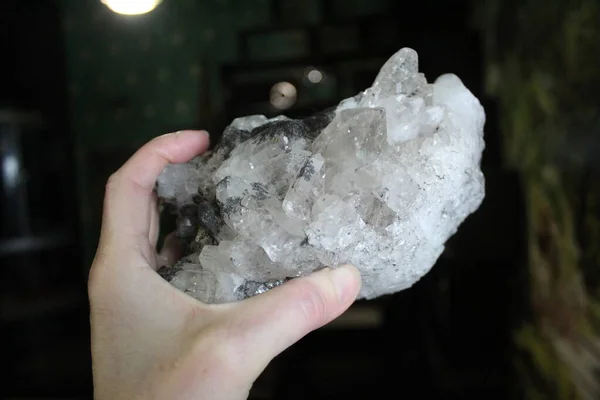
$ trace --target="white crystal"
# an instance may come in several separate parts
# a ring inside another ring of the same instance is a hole
[[[244,279],[235,274],[220,272],[214,272],[201,269],[197,264],[186,264],[178,274],[171,280],[171,284],[177,288],[205,303],[214,303],[216,298],[221,302],[231,302],[237,300],[235,293],[236,289],[243,283]]]
[[[203,301],[211,303],[227,302],[264,292],[290,278],[306,274],[321,267],[350,263],[358,267],[364,280],[359,298],[371,298],[409,288],[431,269],[444,249],[444,244],[456,231],[468,215],[476,211],[484,198],[484,178],[480,169],[485,113],[480,103],[454,74],[442,75],[431,85],[418,70],[417,52],[405,48],[396,53],[381,69],[373,85],[355,97],[342,101],[336,109],[311,119],[296,120],[280,117],[269,120],[262,115],[235,119],[223,134],[224,142],[211,155],[198,158],[188,164],[168,167],[158,180],[159,196],[180,208],[197,193],[219,213],[219,225],[212,237],[218,245],[204,245],[200,253],[189,256],[181,262],[172,284]]]
[[[249,131],[253,129],[261,126],[268,122],[268,119],[263,115],[251,115],[253,116],[248,116],[234,119],[229,126],[235,129]]]

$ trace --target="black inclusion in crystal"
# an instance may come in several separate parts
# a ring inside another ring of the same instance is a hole
[[[302,177],[304,179],[308,181],[310,180],[315,171],[314,165],[312,161],[313,160],[308,159],[304,165],[303,165],[298,174],[298,178]]]

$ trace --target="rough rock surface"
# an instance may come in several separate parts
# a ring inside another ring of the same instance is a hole
[[[418,55],[413,49],[402,48],[383,66],[372,87],[329,110],[301,120],[278,117],[270,120],[258,115],[235,119],[226,129],[220,142],[213,151],[186,164],[167,166],[157,182],[158,195],[177,215],[178,236],[186,243],[187,256],[173,266],[162,267],[158,272],[176,287],[206,303],[220,303],[238,300],[264,292],[288,280],[323,267],[351,263],[361,270],[363,282],[360,298],[372,298],[408,288],[429,271],[444,249],[444,244],[466,218],[478,208],[484,197],[484,178],[480,169],[485,115],[480,103],[455,75],[443,75],[430,85],[418,68]]]

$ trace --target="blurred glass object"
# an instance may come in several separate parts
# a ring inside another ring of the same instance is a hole
[[[161,0],[101,0],[108,8],[117,13],[125,15],[136,15],[145,14],[152,11],[163,1]]]
[[[28,202],[28,191],[24,184],[24,175],[22,147],[22,126],[32,121],[36,117],[9,111],[1,111],[0,116],[0,196],[2,207],[1,213],[2,217],[0,228],[2,235],[26,235],[30,233],[30,219],[25,207]]]
[[[49,155],[53,154],[52,143],[56,142],[46,128],[43,120],[39,114],[0,109],[0,257],[18,254],[28,254],[72,243],[72,237],[61,214],[67,210],[65,196],[66,191],[63,186],[61,194],[60,178],[64,178],[64,172],[59,169],[63,164],[55,162]],[[41,195],[55,190],[54,196]]]
[[[19,162],[15,156],[10,153],[3,161],[2,169],[5,181],[5,185],[9,188],[13,188],[17,186],[18,182],[18,178],[20,167]]]

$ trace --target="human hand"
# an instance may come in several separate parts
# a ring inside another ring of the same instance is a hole
[[[100,242],[89,276],[89,292],[91,311],[91,340],[95,399],[139,399],[246,399],[253,382],[274,357],[308,333],[337,317],[351,305],[360,290],[360,274],[351,266],[322,270],[308,277],[294,279],[268,292],[238,303],[215,305],[205,305],[174,288],[154,271],[159,265],[174,263],[176,255],[173,238],[169,239],[159,255],[156,251],[159,222],[156,194],[153,190],[158,175],[168,163],[182,163],[205,151],[208,145],[208,136],[205,132],[187,131],[156,138],[144,146],[107,182]]]

